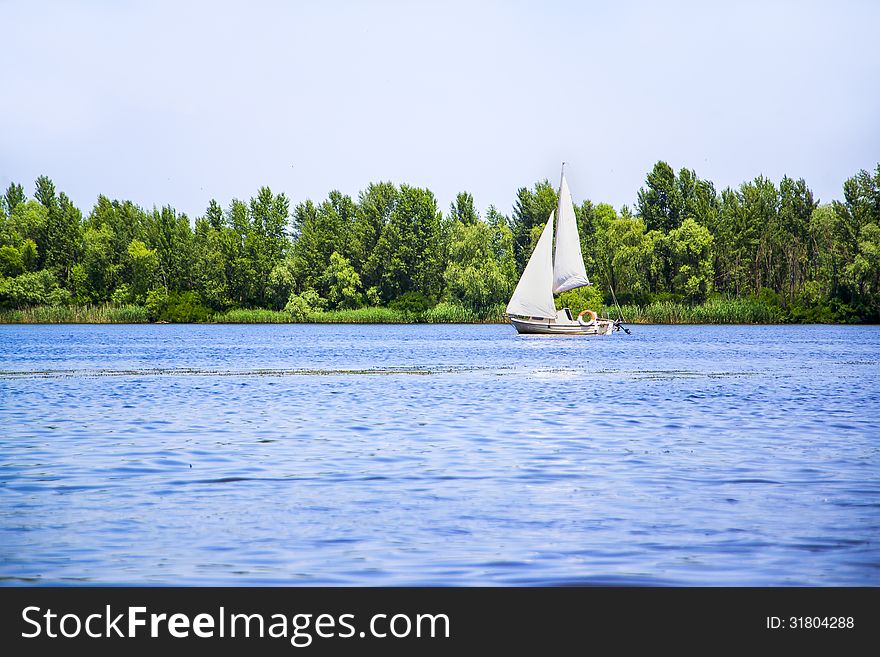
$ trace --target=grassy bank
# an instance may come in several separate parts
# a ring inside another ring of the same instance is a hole
[[[714,299],[700,305],[692,306],[684,303],[667,301],[650,303],[646,305],[625,305],[621,307],[622,313],[627,322],[638,324],[773,324],[785,321],[785,313],[781,308],[765,304],[753,299]]]
[[[443,302],[426,311],[416,313],[381,307],[368,307],[348,310],[312,311],[296,322],[288,312],[263,309],[236,309],[209,315],[205,323],[267,324],[276,323],[357,324],[456,323],[505,323],[502,305],[486,313],[479,314],[457,305]],[[816,322],[814,317],[802,317],[756,299],[712,299],[701,305],[692,306],[682,302],[662,301],[643,305],[628,304],[621,307],[626,322],[633,324],[762,324]],[[147,309],[136,305],[117,306],[110,304],[76,306],[39,306],[17,310],[0,311],[0,324],[102,323],[148,323],[150,319]],[[603,315],[616,317],[616,310],[612,308],[598,308]]]
[[[204,323],[239,324],[267,324],[298,323],[335,324],[396,324],[419,323],[497,323],[503,321],[500,308],[485,316],[453,304],[442,303],[424,312],[416,313],[396,310],[383,307],[368,307],[356,309],[309,312],[305,317],[297,321],[288,312],[265,309],[235,309],[209,315]],[[120,323],[150,323],[149,313],[145,307],[136,305],[117,306],[110,304],[103,305],[39,306],[24,309],[0,311],[0,324],[57,324],[66,323],[97,324]]]
[[[355,309],[314,311],[310,312],[297,322],[287,312],[258,309],[238,309],[215,315],[211,321],[218,323],[304,323],[338,324],[396,324],[419,323],[496,323],[504,321],[499,308],[485,316],[453,304],[441,303],[424,312],[411,312],[382,307],[367,307]]]
[[[256,324],[285,323],[292,323],[292,319],[290,314],[285,312],[265,309],[234,309],[226,312],[213,315],[211,321],[215,323]]]
[[[147,309],[142,306],[134,305],[117,306],[109,303],[101,305],[65,306],[38,306],[16,310],[10,310],[0,311],[0,323],[9,324],[43,324],[66,323],[99,324],[116,323],[148,323]]]

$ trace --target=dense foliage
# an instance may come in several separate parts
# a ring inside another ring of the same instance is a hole
[[[324,316],[346,321],[392,321],[403,318],[431,321],[471,321],[498,319],[556,201],[556,191],[547,180],[518,190],[510,217],[492,207],[480,218],[470,194],[461,192],[444,215],[430,190],[385,182],[370,185],[355,199],[335,191],[319,204],[307,200],[292,207],[287,197],[264,187],[249,202],[233,199],[225,209],[214,199],[195,221],[167,206],[146,211],[130,202],[100,197],[86,217],[46,176],[39,177],[30,199],[20,184],[11,184],[0,199],[0,310],[44,318],[79,316],[87,306],[109,318],[176,321],[313,321]],[[880,164],[874,172],[861,171],[844,183],[842,200],[820,206],[803,179],[784,178],[777,184],[763,176],[721,192],[690,169],[675,170],[659,161],[648,175],[633,209],[586,201],[575,207],[587,270],[596,286],[566,293],[557,301],[577,311],[611,306],[610,287],[629,314],[654,322],[691,318],[704,321],[880,321]]]

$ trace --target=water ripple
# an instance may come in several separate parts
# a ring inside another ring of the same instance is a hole
[[[880,367],[880,327],[638,327],[633,335],[599,340],[523,339],[504,326],[0,326],[0,584],[588,585],[880,585]]]

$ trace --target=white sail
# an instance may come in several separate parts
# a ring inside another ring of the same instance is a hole
[[[508,304],[506,310],[508,314],[531,317],[550,318],[556,318],[556,310],[552,291],[553,277],[552,252],[552,233],[554,221],[554,214],[552,213],[544,229]]]
[[[556,294],[590,284],[586,274],[580,244],[573,204],[567,182],[563,174],[561,180],[558,209],[552,291]]]

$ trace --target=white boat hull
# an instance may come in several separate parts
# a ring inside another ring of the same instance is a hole
[[[610,335],[614,329],[614,324],[613,320],[599,319],[593,324],[585,326],[575,321],[561,321],[557,319],[546,319],[524,318],[508,316],[508,320],[520,334],[582,335],[587,336],[599,336]]]

